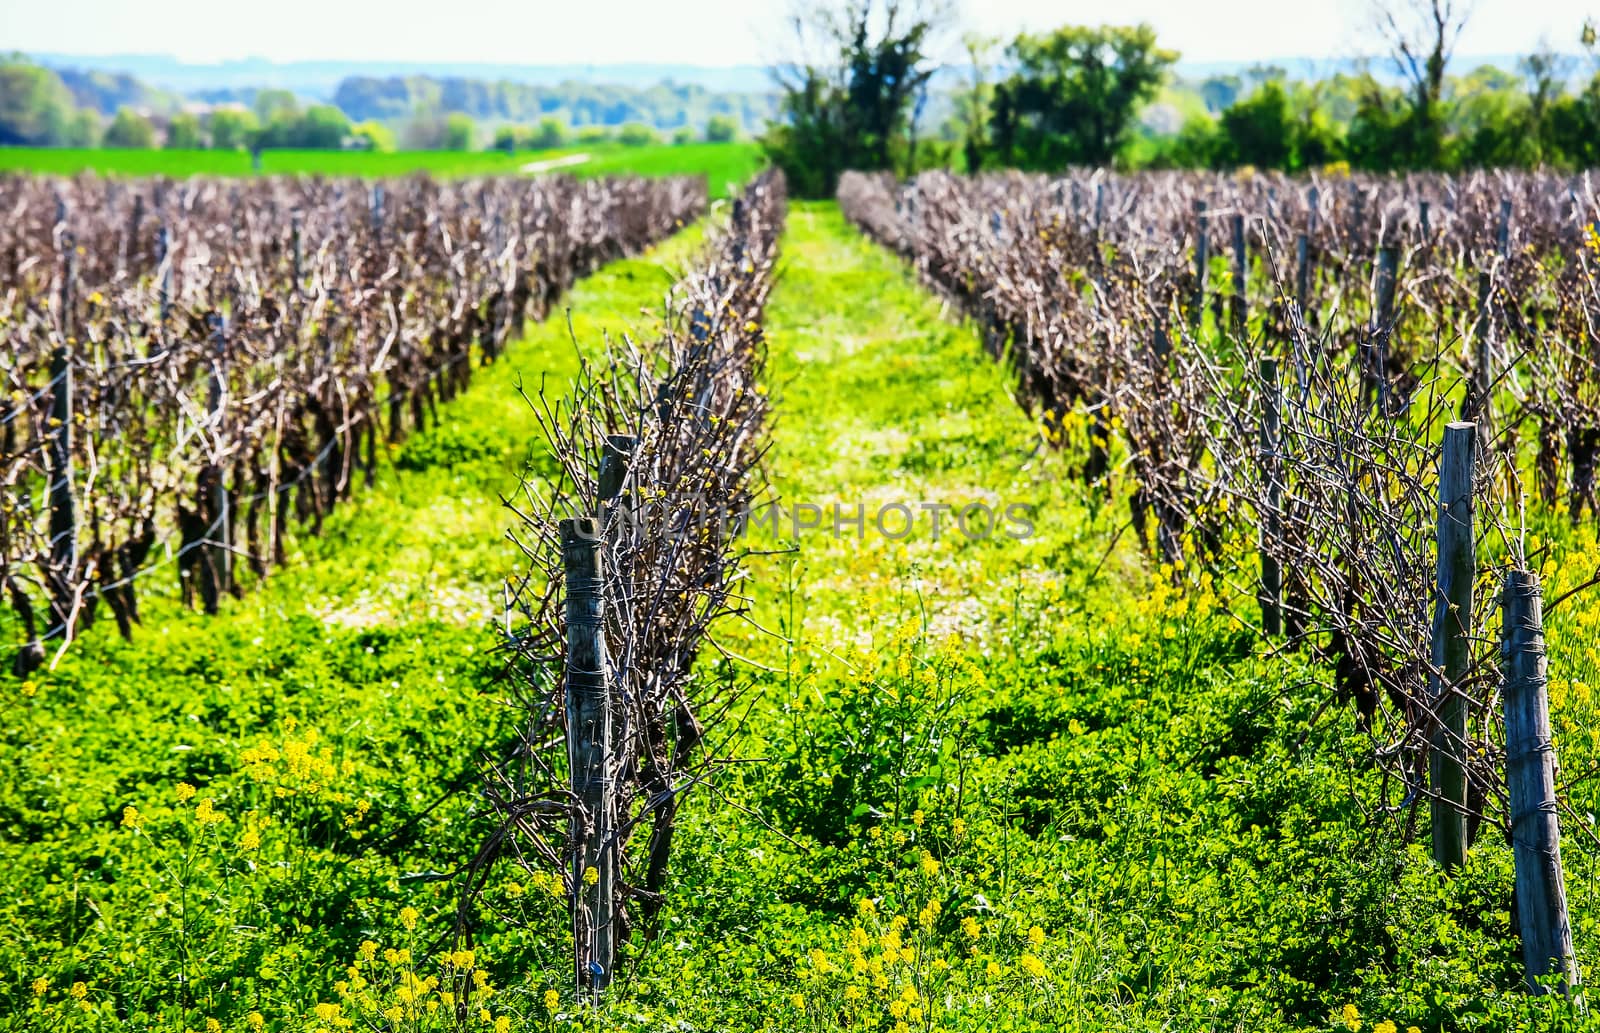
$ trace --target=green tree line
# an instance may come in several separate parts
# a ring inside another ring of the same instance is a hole
[[[840,5],[795,19],[797,50],[811,56],[777,67],[782,113],[763,141],[768,156],[788,172],[791,188],[807,196],[830,196],[844,169],[889,169],[905,175],[921,168],[1057,170],[1069,166],[1265,168],[1295,171],[1338,163],[1373,171],[1539,166],[1573,168],[1600,166],[1600,67],[1593,26],[1584,26],[1580,40],[1589,58],[1564,57],[1545,47],[1523,59],[1514,73],[1487,66],[1456,76],[1445,73],[1466,14],[1436,19],[1431,34],[1408,36],[1394,17],[1380,22],[1380,41],[1393,57],[1398,81],[1384,81],[1368,65],[1313,81],[1293,81],[1282,69],[1255,67],[1245,76],[1219,76],[1188,85],[1172,75],[1179,53],[1161,46],[1151,26],[1065,26],[1050,32],[1021,34],[1005,43],[968,36],[962,42],[969,68],[951,95],[945,120],[930,132],[923,115],[942,42],[954,26],[939,0],[842,0]]]

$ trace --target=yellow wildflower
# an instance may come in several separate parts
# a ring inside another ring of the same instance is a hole
[[[1045,932],[1040,926],[1034,925],[1029,930],[1027,934],[1027,938],[1031,946],[1035,948],[1041,947],[1045,941]]]
[[[587,866],[583,873],[583,880],[586,886],[593,886],[597,884],[599,880],[599,874],[595,866]]]
[[[1352,1003],[1348,1003],[1343,1006],[1340,1017],[1342,1022],[1351,1033],[1356,1033],[1360,1030],[1362,1025],[1357,1006]]]
[[[1045,977],[1047,970],[1042,960],[1030,953],[1025,953],[1019,959],[1019,967],[1028,975],[1036,979],[1041,979]]]
[[[221,1023],[216,1018],[208,1018],[206,1021],[206,1029],[207,1033],[221,1033],[222,1029]]]
[[[136,806],[128,805],[124,809],[121,823],[122,827],[133,829],[138,829],[142,826],[144,818]]]
[[[553,1013],[558,1009],[560,1002],[560,996],[557,990],[553,989],[549,989],[545,991],[543,1000],[546,1010]]]
[[[932,877],[938,874],[940,867],[940,863],[929,851],[923,851],[921,856],[920,867],[923,874],[928,877]]]
[[[81,981],[73,983],[69,991],[70,995],[75,999],[80,1000],[84,1000],[87,996],[88,991],[85,983]]]
[[[409,931],[415,929],[419,918],[419,913],[414,907],[406,906],[401,911],[399,915],[400,921],[403,927]]]
[[[48,991],[50,983],[49,979],[45,977],[39,977],[34,979],[31,985],[32,992],[36,996],[42,996]]]
[[[919,809],[914,811],[912,817],[912,821],[915,826],[919,828],[924,826],[926,818],[925,812]]]
[[[247,1017],[247,1026],[252,1030],[260,1030],[264,1028],[265,1024],[264,1016],[259,1012],[252,1012]]]
[[[182,804],[193,798],[196,793],[195,787],[186,782],[180,782],[175,789],[175,794],[179,803]]]
[[[1373,1028],[1373,1033],[1397,1033],[1397,1025],[1391,1020],[1384,1020],[1375,1024]]]
[[[977,939],[981,934],[981,928],[977,920],[970,916],[961,919],[961,929],[966,936],[971,939]]]
[[[796,1010],[804,1011],[806,1003],[805,998],[803,994],[796,993],[791,996],[790,1002]]]

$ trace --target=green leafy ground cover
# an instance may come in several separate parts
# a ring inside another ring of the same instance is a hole
[[[0,742],[0,1029],[445,1030],[459,1014],[469,1028],[677,1030],[1450,1030],[1558,1029],[1572,1023],[1518,991],[1520,964],[1509,918],[1510,852],[1490,833],[1460,877],[1444,881],[1419,847],[1399,843],[1405,815],[1380,815],[1369,742],[1308,660],[1266,657],[1241,622],[1255,618],[1226,587],[1150,569],[1120,527],[1126,507],[1088,495],[1009,395],[1006,373],[893,258],[848,229],[834,204],[795,205],[767,324],[778,422],[768,469],[779,502],[866,513],[866,533],[758,525],[752,547],[797,546],[752,562],[753,621],[721,629],[719,642],[745,657],[752,707],[727,773],[689,805],[674,851],[675,884],[659,938],[630,950],[622,984],[599,1013],[580,1011],[566,990],[565,918],[548,881],[504,866],[492,876],[472,953],[450,940],[458,871],[493,824],[472,790],[475,756],[515,733],[496,678],[495,584],[516,562],[495,493],[512,487],[536,432],[513,383],[571,372],[575,355],[560,318],[537,328],[452,407],[446,425],[405,443],[388,471],[281,575],[208,622],[157,601],[132,647],[98,630],[46,678],[0,684],[9,719]],[[646,334],[664,288],[694,248],[692,234],[580,283],[570,301],[579,342],[631,325]],[[1033,536],[968,538],[947,514],[936,541],[927,504],[1028,505]],[[1557,676],[1563,767],[1578,772],[1596,755],[1587,686]],[[1567,856],[1580,953],[1597,941],[1594,851],[1577,829]],[[1552,631],[1553,647],[1590,648],[1596,614],[1575,604]],[[908,537],[872,530],[880,505],[914,508]],[[1600,559],[1588,534],[1564,544],[1574,582]]]
[[[354,152],[315,150],[271,150],[262,152],[262,174],[390,177],[422,172],[437,176],[517,175],[528,163],[550,161],[578,154],[589,154],[590,161],[557,170],[581,176],[633,174],[657,176],[705,174],[714,196],[727,195],[733,186],[747,181],[763,163],[758,144],[743,142],[628,147],[611,142],[539,152],[460,152],[438,151]],[[0,170],[71,176],[86,171],[119,176],[246,176],[252,174],[251,156],[244,151],[99,149],[0,147]]]

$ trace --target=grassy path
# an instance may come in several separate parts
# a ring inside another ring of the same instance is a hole
[[[936,638],[955,631],[987,642],[1030,636],[1049,619],[1043,608],[1063,613],[1088,572],[1100,568],[1112,514],[1094,514],[1093,503],[1054,457],[1041,453],[1039,427],[1013,402],[1007,370],[986,357],[971,326],[954,323],[900,262],[846,225],[835,205],[798,205],[791,213],[783,267],[768,315],[778,422],[769,473],[785,518],[780,523],[799,550],[757,579],[764,586],[784,589],[781,607],[796,601],[807,643],[816,650],[863,645],[911,620]],[[1128,556],[1119,552],[1108,565],[1114,575],[1126,569]],[[795,530],[815,518],[820,526]]]

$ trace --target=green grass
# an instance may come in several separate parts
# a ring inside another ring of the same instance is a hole
[[[262,155],[262,174],[391,177],[421,172],[446,177],[519,174],[525,164],[581,153],[592,155],[592,161],[560,170],[582,176],[633,174],[658,176],[688,174],[706,174],[715,197],[728,193],[728,184],[745,182],[763,164],[759,144],[744,142],[627,147],[610,142],[543,152],[520,152],[509,156],[501,152],[406,151],[386,153],[268,150]],[[0,147],[0,170],[73,176],[84,171],[121,176],[247,176],[253,174],[250,155],[242,151],[187,151]]]
[[[914,507],[909,537],[758,527],[753,545],[793,550],[752,560],[753,623],[720,628],[719,640],[750,658],[751,712],[715,789],[690,796],[676,843],[662,938],[629,951],[625,978],[599,1014],[580,1018],[567,993],[566,923],[559,902],[511,864],[491,873],[474,957],[499,989],[486,1005],[520,1030],[908,1030],[1237,1031],[1446,1030],[1566,1029],[1558,1007],[1520,993],[1507,847],[1486,832],[1465,872],[1448,882],[1375,806],[1381,797],[1365,738],[1310,657],[1265,657],[1228,608],[1254,619],[1235,591],[1197,580],[1181,594],[1116,531],[1126,511],[1081,487],[1065,454],[1039,451],[1040,427],[1013,403],[1008,376],[894,258],[850,230],[833,204],[795,205],[766,325],[777,422],[766,471],[785,505]],[[405,963],[451,945],[455,873],[493,826],[472,787],[477,752],[507,742],[514,726],[495,654],[494,585],[519,564],[497,503],[537,434],[513,388],[516,375],[566,377],[575,354],[560,318],[535,329],[448,411],[448,425],[403,445],[391,469],[275,580],[207,622],[156,598],[133,646],[98,628],[48,677],[0,686],[11,719],[0,733],[0,871],[0,1030],[248,1029],[252,1010],[273,1030],[448,1030],[447,1008],[390,1026],[400,973],[448,975],[460,966]],[[650,333],[650,310],[694,243],[692,235],[584,281],[570,299],[582,348],[628,323]],[[946,524],[936,540],[925,504],[1027,505],[1032,536],[971,538]],[[1566,859],[1581,953],[1599,936],[1594,853],[1573,836]],[[374,953],[357,971],[380,1000],[317,1019],[369,939]],[[206,798],[227,821],[205,825],[195,805]],[[1579,687],[1563,686],[1557,723],[1564,724]],[[138,831],[120,824],[128,805],[144,816]],[[1581,771],[1593,749],[1562,758]],[[1592,606],[1573,631],[1598,626]]]

